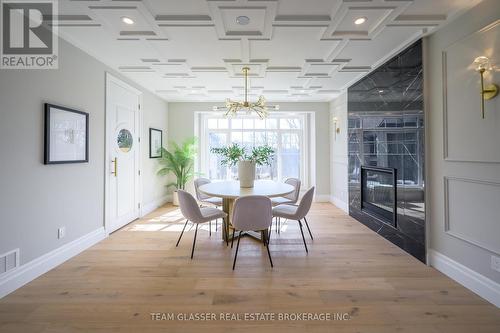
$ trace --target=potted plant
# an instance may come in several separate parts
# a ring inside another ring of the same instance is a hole
[[[197,151],[197,141],[195,137],[185,140],[180,146],[176,143],[172,142],[170,151],[162,147],[161,149],[162,153],[159,162],[162,167],[157,172],[158,175],[165,175],[171,172],[176,177],[176,181],[167,184],[167,187],[173,186],[175,189],[173,193],[173,204],[177,206],[178,204],[178,199],[177,190],[181,189],[184,190],[187,183],[189,181],[194,177],[194,161]]]
[[[272,161],[274,153],[274,149],[266,145],[252,148],[251,154],[247,154],[245,147],[242,147],[235,143],[231,145],[223,147],[213,147],[209,150],[215,154],[219,155],[223,157],[221,164],[231,166],[238,165],[238,176],[240,183],[240,187],[248,188],[254,186],[255,174],[256,165],[270,165]]]

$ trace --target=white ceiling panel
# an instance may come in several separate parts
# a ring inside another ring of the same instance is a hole
[[[324,28],[318,27],[275,27],[272,40],[250,40],[250,57],[253,59],[269,59],[269,66],[297,66],[302,67],[306,59],[325,59],[338,45],[340,41],[324,41],[320,40]]]
[[[269,101],[329,101],[344,89],[410,43],[440,27],[482,0],[238,0],[97,0],[81,1],[59,0],[59,14],[52,23],[59,26],[61,37],[114,68],[146,88],[169,101],[204,101],[223,102],[225,98],[241,97],[243,90],[242,67],[250,67],[250,97],[255,98],[262,93]],[[239,16],[248,16],[248,24],[242,25],[236,21]],[[354,19],[365,16],[367,22],[355,26]],[[124,16],[135,21],[131,26],[122,22]]]

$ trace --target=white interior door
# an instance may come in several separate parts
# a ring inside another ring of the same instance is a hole
[[[107,78],[106,93],[107,145],[107,182],[108,186],[107,197],[107,214],[106,229],[109,234],[139,217],[140,213],[139,167],[140,163],[140,106],[141,96],[140,92],[108,74]]]

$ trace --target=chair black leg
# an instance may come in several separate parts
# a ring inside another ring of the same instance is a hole
[[[211,236],[211,229],[212,229],[211,225],[211,221],[209,221],[209,236]]]
[[[221,228],[224,228],[225,237],[226,241],[226,246],[230,245],[229,244],[229,234],[228,227],[225,226],[228,225],[227,218],[223,218],[222,220],[222,224]]]
[[[279,216],[277,222],[276,226],[278,234],[280,234],[281,226],[281,219]]]
[[[194,252],[196,239],[197,236],[198,224],[196,224],[195,234],[194,237],[192,249],[191,255],[191,259],[193,259]]]
[[[269,248],[269,235],[267,230],[263,231],[263,237],[265,246],[267,250],[268,256],[270,261],[271,267],[274,267]]]
[[[307,253],[308,253],[308,250],[304,235],[303,230],[302,224],[300,220],[298,220],[300,229],[302,236],[305,248]]]
[[[312,240],[314,239],[309,226],[306,218],[304,216],[304,220],[309,233]]]
[[[225,229],[222,229],[222,232],[225,239],[225,234],[226,236],[225,232]],[[222,227],[224,224],[224,218],[222,218]]]
[[[237,257],[239,246],[240,241],[241,237],[240,238],[241,234],[241,230],[238,235],[238,238],[236,250],[233,264],[233,269],[232,267],[233,271],[235,269],[235,265],[236,263]]]
[[[231,243],[231,248],[233,248],[234,239],[235,235],[235,229],[233,228],[232,238]]]
[[[178,247],[180,241],[187,225],[188,221],[187,219],[180,235],[178,240],[176,244],[176,247]]]

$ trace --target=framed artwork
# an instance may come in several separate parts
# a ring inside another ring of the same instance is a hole
[[[162,147],[162,130],[157,129],[153,128],[149,128],[149,157],[152,158],[160,158],[162,155],[161,149]]]
[[[89,114],[87,113],[47,103],[45,103],[44,154],[44,164],[84,163],[88,162],[89,120]]]

